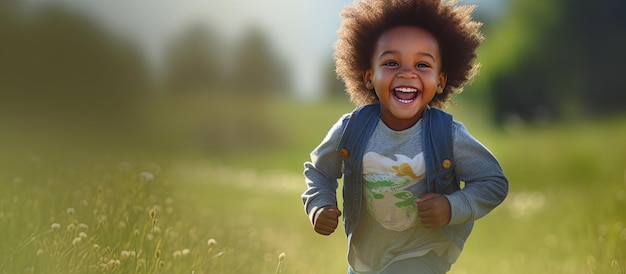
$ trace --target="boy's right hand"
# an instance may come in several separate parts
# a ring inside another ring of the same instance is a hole
[[[339,222],[339,218],[342,213],[337,207],[333,206],[328,206],[320,208],[316,211],[314,218],[314,230],[318,233],[324,235],[329,235],[333,233],[337,227]]]

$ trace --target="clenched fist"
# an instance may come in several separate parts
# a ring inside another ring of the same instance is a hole
[[[316,211],[314,218],[314,230],[318,233],[324,235],[329,235],[333,233],[337,227],[339,222],[339,218],[342,214],[340,210],[336,207],[332,206],[327,206],[321,208]]]
[[[425,194],[416,200],[418,207],[418,212],[422,225],[426,228],[439,228],[444,226],[448,224],[450,220],[451,216],[451,209],[450,204],[447,198],[440,194],[436,194],[428,193],[430,194]]]

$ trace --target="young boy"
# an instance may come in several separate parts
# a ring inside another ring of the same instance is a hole
[[[348,273],[445,273],[458,258],[475,220],[485,215],[502,202],[508,193],[508,182],[499,164],[493,155],[467,132],[463,125],[455,121],[450,123],[451,156],[440,163],[433,163],[432,156],[446,139],[431,134],[447,126],[432,118],[443,112],[431,107],[442,107],[476,72],[476,50],[483,38],[479,30],[481,24],[471,20],[472,6],[456,6],[455,2],[440,0],[360,0],[344,10],[335,53],[337,72],[345,83],[352,100],[357,106],[369,105],[369,109],[374,108],[374,116],[367,120],[373,131],[353,137],[351,142],[360,142],[360,148],[354,151],[344,150],[342,137],[350,120],[357,116],[356,112],[344,115],[330,130],[326,137],[311,154],[311,161],[306,163],[304,173],[308,188],[302,195],[305,209],[317,234],[328,235],[334,232],[342,213],[338,208],[336,196],[337,180],[343,176],[343,220],[348,242]],[[429,173],[429,167],[436,165],[438,171],[449,172],[440,179]],[[356,152],[358,157],[355,161],[348,160]]]

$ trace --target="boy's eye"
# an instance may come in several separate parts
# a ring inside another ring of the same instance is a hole
[[[397,62],[393,61],[387,61],[382,64],[384,66],[397,66],[398,64]]]
[[[416,67],[419,68],[428,68],[431,66],[427,63],[419,62],[421,63],[416,64]]]

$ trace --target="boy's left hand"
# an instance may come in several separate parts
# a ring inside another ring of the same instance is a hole
[[[444,226],[448,224],[450,220],[451,216],[451,208],[448,199],[444,196],[440,194],[429,193],[425,194],[416,200],[418,207],[418,212],[422,225],[426,228],[439,228]]]

